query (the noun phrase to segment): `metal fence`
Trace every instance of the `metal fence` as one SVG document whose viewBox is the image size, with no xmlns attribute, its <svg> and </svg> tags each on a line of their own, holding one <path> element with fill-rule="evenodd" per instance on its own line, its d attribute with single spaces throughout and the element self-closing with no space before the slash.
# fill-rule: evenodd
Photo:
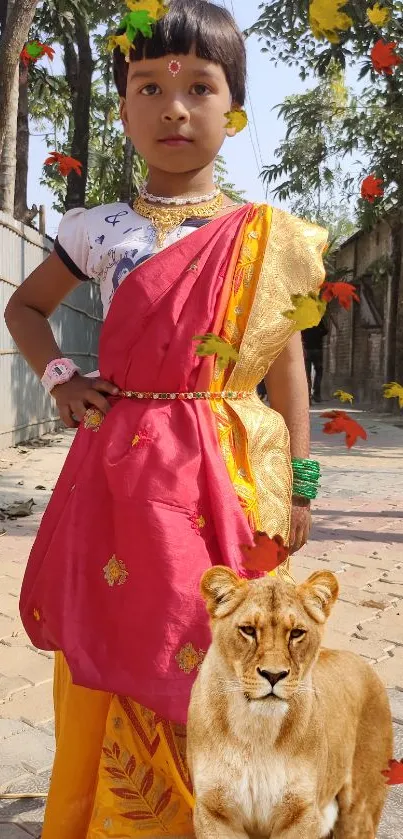
<svg viewBox="0 0 403 839">
<path fill-rule="evenodd" d="M 13 292 L 34 269 L 43 261 L 53 248 L 53 241 L 0 211 L 0 449 L 33 438 L 53 429 L 57 423 L 57 415 L 52 400 L 46 396 L 38 379 L 22 357 L 9 334 L 4 321 L 4 310 Z M 82 283 L 60 306 L 50 320 L 57 341 L 64 355 L 73 358 L 85 372 L 96 369 L 99 334 L 102 321 L 102 309 L 98 284 L 92 281 Z"/>
</svg>

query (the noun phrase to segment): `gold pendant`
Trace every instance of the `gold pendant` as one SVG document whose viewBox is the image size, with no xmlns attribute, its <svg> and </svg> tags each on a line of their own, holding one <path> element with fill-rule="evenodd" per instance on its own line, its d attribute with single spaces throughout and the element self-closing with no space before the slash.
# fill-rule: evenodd
<svg viewBox="0 0 403 839">
<path fill-rule="evenodd" d="M 156 243 L 159 248 L 163 247 L 165 241 L 170 232 L 171 232 L 181 225 L 187 219 L 192 218 L 213 218 L 223 207 L 224 195 L 221 193 L 211 201 L 201 204 L 191 204 L 167 207 L 151 205 L 140 195 L 133 203 L 133 209 L 140 215 L 150 220 L 156 231 Z"/>
</svg>

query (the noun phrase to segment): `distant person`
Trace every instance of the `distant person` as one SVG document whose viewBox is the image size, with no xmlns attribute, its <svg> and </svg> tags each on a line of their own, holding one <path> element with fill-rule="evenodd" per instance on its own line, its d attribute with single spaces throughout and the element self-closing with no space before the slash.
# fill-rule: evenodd
<svg viewBox="0 0 403 839">
<path fill-rule="evenodd" d="M 264 379 L 259 383 L 257 387 L 257 391 L 259 398 L 263 401 L 267 401 L 267 391 Z"/>
<path fill-rule="evenodd" d="M 317 403 L 322 402 L 321 392 L 321 388 L 323 373 L 323 340 L 328 331 L 322 319 L 319 325 L 302 331 L 302 339 L 303 343 L 310 401 Z M 312 380 L 312 369 L 314 373 L 313 383 Z"/>
</svg>

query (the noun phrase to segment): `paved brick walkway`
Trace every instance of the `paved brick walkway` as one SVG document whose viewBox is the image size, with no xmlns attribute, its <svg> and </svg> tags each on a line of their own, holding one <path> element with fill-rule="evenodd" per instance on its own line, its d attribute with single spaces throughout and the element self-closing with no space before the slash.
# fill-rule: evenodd
<svg viewBox="0 0 403 839">
<path fill-rule="evenodd" d="M 315 506 L 315 525 L 310 543 L 294 560 L 294 572 L 298 579 L 305 579 L 313 569 L 326 568 L 338 573 L 341 585 L 341 595 L 328 627 L 326 641 L 327 646 L 350 649 L 365 657 L 375 668 L 388 687 L 396 730 L 396 757 L 403 757 L 403 429 L 370 414 L 359 417 L 369 432 L 369 441 L 348 452 L 339 439 L 322 436 L 319 410 L 312 411 L 314 450 L 323 465 L 322 493 Z M 27 518 L 0 522 L 0 569 L 0 793 L 46 792 L 54 752 L 52 700 L 52 657 L 31 647 L 18 618 L 18 596 L 27 556 L 52 489 L 71 442 L 71 432 L 47 437 L 49 444 L 38 448 L 29 446 L 0 452 L 0 507 L 19 501 L 35 499 L 34 514 Z M 43 807 L 42 799 L 0 800 L 0 839 L 24 839 L 40 836 Z M 403 818 L 403 787 L 395 787 L 391 794 L 378 839 L 401 839 Z"/>
</svg>

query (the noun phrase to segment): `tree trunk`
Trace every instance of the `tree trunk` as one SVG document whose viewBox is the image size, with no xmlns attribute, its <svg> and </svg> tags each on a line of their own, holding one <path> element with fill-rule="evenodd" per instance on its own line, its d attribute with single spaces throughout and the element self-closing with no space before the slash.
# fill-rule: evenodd
<svg viewBox="0 0 403 839">
<path fill-rule="evenodd" d="M 28 106 L 28 68 L 20 62 L 19 79 L 19 95 L 17 129 L 16 158 L 15 194 L 14 201 L 14 215 L 16 219 L 29 224 L 38 212 L 36 205 L 29 211 L 27 204 L 28 157 L 29 153 L 29 129 Z"/>
<path fill-rule="evenodd" d="M 13 120 L 16 124 L 18 103 L 15 93 L 16 85 L 18 90 L 18 73 L 19 57 L 27 37 L 34 15 L 38 0 L 8 0 L 8 16 L 6 26 L 0 42 L 0 65 L 1 69 L 0 80 L 0 155 L 2 153 L 6 135 L 12 130 Z M 11 109 L 15 110 L 11 114 Z"/>
<path fill-rule="evenodd" d="M 130 202 L 132 194 L 132 178 L 133 164 L 135 151 L 131 141 L 127 136 L 124 151 L 124 156 L 122 173 L 120 185 L 119 200 L 123 202 Z"/>
<path fill-rule="evenodd" d="M 0 6 L 0 37 L 2 36 L 4 32 L 7 19 L 8 7 L 8 0 L 2 0 L 2 2 Z"/>
<path fill-rule="evenodd" d="M 66 210 L 77 207 L 84 206 L 88 171 L 88 162 L 90 119 L 91 89 L 93 68 L 93 63 L 89 33 L 87 24 L 83 17 L 77 14 L 75 18 L 75 32 L 78 51 L 78 55 L 76 56 L 73 46 L 65 44 L 66 75 L 72 96 L 74 127 L 70 155 L 82 162 L 82 172 L 80 176 L 73 171 L 68 177 L 65 205 Z"/>
<path fill-rule="evenodd" d="M 13 84 L 12 84 L 8 101 L 8 109 L 5 120 L 2 152 L 0 158 L 0 209 L 10 215 L 14 214 L 14 206 L 16 167 L 17 116 L 18 112 L 19 88 L 19 70 L 17 64 L 14 74 Z"/>
</svg>

